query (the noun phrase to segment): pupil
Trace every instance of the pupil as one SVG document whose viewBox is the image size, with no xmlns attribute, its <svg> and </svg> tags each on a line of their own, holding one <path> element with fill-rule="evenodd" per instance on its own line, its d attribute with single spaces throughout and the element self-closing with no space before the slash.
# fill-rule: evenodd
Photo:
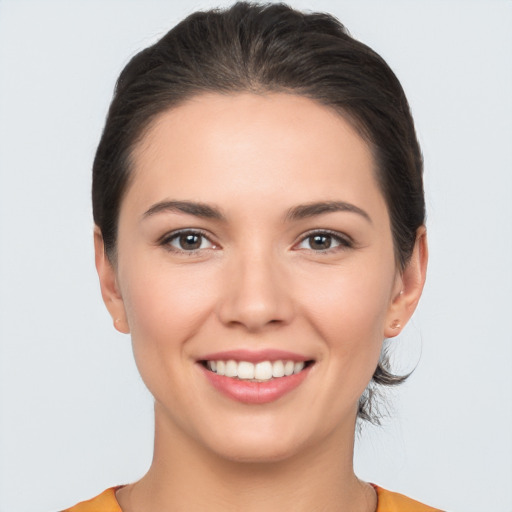
<svg viewBox="0 0 512 512">
<path fill-rule="evenodd" d="M 312 243 L 310 243 L 310 246 L 314 249 L 324 249 L 322 250 L 328 249 L 331 245 L 331 236 L 327 235 L 314 235 L 312 238 Z"/>
<path fill-rule="evenodd" d="M 197 249 L 200 247 L 201 243 L 201 239 L 200 235 L 190 234 L 185 234 L 180 236 L 180 244 L 183 248 L 188 249 Z"/>
</svg>

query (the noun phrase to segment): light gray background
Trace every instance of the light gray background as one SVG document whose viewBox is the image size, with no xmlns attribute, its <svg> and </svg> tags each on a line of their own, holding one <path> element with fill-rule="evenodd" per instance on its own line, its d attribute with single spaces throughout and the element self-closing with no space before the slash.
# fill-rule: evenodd
<svg viewBox="0 0 512 512">
<path fill-rule="evenodd" d="M 129 482 L 141 476 L 150 462 L 152 443 L 152 403 L 133 366 L 129 338 L 115 333 L 102 303 L 93 264 L 91 211 L 89 195 L 91 163 L 116 76 L 131 55 L 151 43 L 192 10 L 227 2 L 197 1 L 44 1 L 0 0 L 0 397 L 0 512 L 53 511 L 94 495 L 110 485 Z M 377 50 L 397 73 L 409 97 L 424 152 L 431 257 L 428 282 L 418 313 L 396 344 L 397 365 L 410 369 L 422 355 L 416 372 L 394 399 L 392 417 L 382 429 L 365 428 L 357 443 L 356 465 L 361 477 L 435 505 L 459 512 L 512 511 L 512 449 L 511 370 L 512 262 L 512 2 L 504 0 L 478 1 L 293 1 L 295 7 L 333 12 L 359 38 Z"/>
</svg>

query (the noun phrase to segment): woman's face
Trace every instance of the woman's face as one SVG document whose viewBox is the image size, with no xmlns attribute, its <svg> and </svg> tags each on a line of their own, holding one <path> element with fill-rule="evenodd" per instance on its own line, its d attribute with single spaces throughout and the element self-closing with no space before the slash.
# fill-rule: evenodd
<svg viewBox="0 0 512 512">
<path fill-rule="evenodd" d="M 104 296 L 119 329 L 131 332 L 136 362 L 143 379 L 155 399 L 158 421 L 170 435 L 186 438 L 197 445 L 234 460 L 278 460 L 310 448 L 352 437 L 358 402 L 376 367 L 384 337 L 397 334 L 389 327 L 397 317 L 402 325 L 406 320 L 401 309 L 403 277 L 396 268 L 387 207 L 375 179 L 374 161 L 367 145 L 341 116 L 309 99 L 289 94 L 208 95 L 197 97 L 159 116 L 135 150 L 133 179 L 123 201 L 119 219 L 117 268 L 113 269 L 104 260 L 99 266 Z"/>
</svg>

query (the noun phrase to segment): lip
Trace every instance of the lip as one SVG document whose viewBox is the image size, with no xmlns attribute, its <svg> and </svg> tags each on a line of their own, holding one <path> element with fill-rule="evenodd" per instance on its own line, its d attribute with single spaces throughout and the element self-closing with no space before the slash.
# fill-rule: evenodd
<svg viewBox="0 0 512 512">
<path fill-rule="evenodd" d="M 293 352 L 273 349 L 267 349 L 256 351 L 241 349 L 225 351 L 207 354 L 199 359 L 202 361 L 220 360 L 229 361 L 227 360 L 244 361 L 255 363 L 265 361 L 290 360 L 297 362 L 305 362 L 314 359 Z"/>
<path fill-rule="evenodd" d="M 250 351 L 241 349 L 208 354 L 199 360 L 197 365 L 209 383 L 219 392 L 231 399 L 246 404 L 266 404 L 275 401 L 291 392 L 301 385 L 308 375 L 313 365 L 307 366 L 297 374 L 275 378 L 262 382 L 249 381 L 220 375 L 206 368 L 203 361 L 224 360 L 246 361 L 256 363 L 264 361 L 291 360 L 295 362 L 308 361 L 313 359 L 291 352 L 271 349 L 258 351 Z"/>
</svg>

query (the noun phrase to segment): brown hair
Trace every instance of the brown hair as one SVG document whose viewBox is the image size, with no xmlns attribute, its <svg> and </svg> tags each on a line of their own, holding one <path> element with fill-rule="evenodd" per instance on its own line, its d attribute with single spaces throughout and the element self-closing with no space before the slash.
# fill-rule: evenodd
<svg viewBox="0 0 512 512">
<path fill-rule="evenodd" d="M 340 22 L 329 14 L 299 12 L 283 4 L 262 5 L 240 2 L 227 9 L 194 13 L 177 25 L 156 43 L 134 56 L 120 74 L 94 162 L 92 195 L 94 221 L 101 230 L 107 255 L 115 263 L 117 226 L 121 201 L 130 181 L 132 151 L 156 116 L 195 95 L 207 92 L 229 93 L 244 92 L 289 92 L 307 97 L 336 110 L 354 126 L 372 149 L 377 169 L 377 178 L 389 211 L 397 263 L 402 270 L 411 256 L 418 228 L 425 222 L 425 209 L 422 175 L 422 158 L 407 100 L 398 79 L 382 58 L 368 47 L 352 38 Z M 390 386 L 403 382 L 407 378 L 390 373 L 388 359 L 384 351 L 370 384 L 359 403 L 359 418 L 378 423 L 378 416 L 372 409 L 372 396 L 375 392 L 375 384 Z"/>
</svg>

